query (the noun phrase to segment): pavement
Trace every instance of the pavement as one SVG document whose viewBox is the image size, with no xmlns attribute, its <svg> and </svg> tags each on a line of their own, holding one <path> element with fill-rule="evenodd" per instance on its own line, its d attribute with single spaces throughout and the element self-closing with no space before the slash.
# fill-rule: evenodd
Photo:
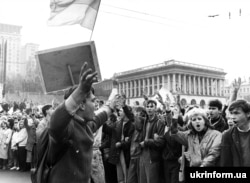
<svg viewBox="0 0 250 183">
<path fill-rule="evenodd" d="M 7 170 L 0 170 L 0 183 L 31 183 L 30 174 L 30 172 L 23 172 Z"/>
</svg>

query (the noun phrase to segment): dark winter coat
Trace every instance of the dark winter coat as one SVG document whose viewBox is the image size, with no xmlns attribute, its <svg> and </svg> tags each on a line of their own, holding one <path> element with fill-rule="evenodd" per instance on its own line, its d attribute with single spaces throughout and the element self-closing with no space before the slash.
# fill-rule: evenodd
<svg viewBox="0 0 250 183">
<path fill-rule="evenodd" d="M 164 141 L 164 146 L 163 153 L 162 155 L 164 160 L 173 161 L 177 161 L 181 155 L 182 153 L 182 146 L 179 142 L 175 140 L 175 138 L 171 136 L 170 129 L 169 127 L 168 131 L 165 132 L 163 137 Z M 172 117 L 171 113 L 166 113 L 165 121 L 166 120 L 168 121 L 164 123 L 166 124 L 171 124 L 172 122 Z"/>
<path fill-rule="evenodd" d="M 123 151 L 125 159 L 126 164 L 127 168 L 129 166 L 130 158 L 130 149 L 131 141 L 134 130 L 134 125 L 132 121 L 130 120 L 123 125 L 124 122 L 122 121 L 117 121 L 113 127 L 111 127 L 107 125 L 103 126 L 103 131 L 106 133 L 111 134 L 111 145 L 109 155 L 109 162 L 116 165 L 119 162 L 120 158 L 120 152 Z M 121 142 L 121 147 L 117 148 L 116 145 L 117 142 Z M 127 141 L 125 141 L 125 139 L 127 136 L 129 140 Z M 124 138 L 122 141 L 122 134 L 123 133 Z"/>
<path fill-rule="evenodd" d="M 155 133 L 159 135 L 157 136 L 163 136 L 164 134 L 164 123 L 163 121 L 159 119 L 157 115 L 156 114 L 152 120 L 150 120 L 148 119 L 144 125 L 143 128 L 143 136 L 142 138 L 144 142 L 144 148 L 148 148 L 149 150 L 150 156 L 150 160 L 155 162 L 160 161 L 161 161 L 162 157 L 162 149 L 164 145 L 164 141 L 162 138 L 154 139 L 154 135 Z M 152 123 L 152 124 L 149 129 L 148 139 L 145 141 L 144 141 L 146 134 L 146 129 L 147 123 Z"/>
<path fill-rule="evenodd" d="M 70 183 L 77 183 L 79 182 L 84 183 L 88 183 L 90 179 L 91 171 L 91 166 L 93 151 L 93 140 L 94 142 L 93 133 L 105 122 L 106 122 L 108 117 L 106 111 L 101 111 L 97 114 L 93 123 L 84 123 L 73 119 L 66 109 L 65 103 L 61 103 L 52 114 L 49 126 L 50 141 L 49 152 L 49 158 L 52 160 L 56 160 L 61 151 L 65 152 L 55 165 L 52 167 L 49 178 L 49 183 Z M 66 146 L 67 150 L 65 150 L 65 143 L 69 144 Z"/>
<path fill-rule="evenodd" d="M 223 133 L 221 146 L 220 165 L 220 166 L 225 167 L 242 167 L 243 165 L 243 160 L 241 154 L 240 140 L 239 133 L 237 127 L 233 127 L 233 128 L 228 130 Z"/>
</svg>

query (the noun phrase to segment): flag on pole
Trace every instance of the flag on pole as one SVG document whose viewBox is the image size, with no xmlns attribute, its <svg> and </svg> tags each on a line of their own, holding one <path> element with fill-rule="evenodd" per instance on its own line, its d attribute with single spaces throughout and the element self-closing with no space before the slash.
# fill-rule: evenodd
<svg viewBox="0 0 250 183">
<path fill-rule="evenodd" d="M 93 30 L 98 11 L 101 0 L 51 0 L 50 5 L 51 10 L 50 17 L 47 23 L 48 23 L 49 26 L 60 26 L 67 25 L 80 24 L 81 26 L 91 30 Z"/>
</svg>

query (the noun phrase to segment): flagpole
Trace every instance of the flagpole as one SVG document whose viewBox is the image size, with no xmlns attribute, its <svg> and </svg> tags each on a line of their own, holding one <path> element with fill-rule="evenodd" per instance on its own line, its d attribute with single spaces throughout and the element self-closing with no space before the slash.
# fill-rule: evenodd
<svg viewBox="0 0 250 183">
<path fill-rule="evenodd" d="M 96 15 L 93 28 L 91 32 L 90 41 L 91 41 L 93 33 L 95 27 L 96 21 L 98 15 L 99 9 L 101 2 L 101 0 L 100 1 L 100 2 L 97 9 L 97 15 Z"/>
</svg>

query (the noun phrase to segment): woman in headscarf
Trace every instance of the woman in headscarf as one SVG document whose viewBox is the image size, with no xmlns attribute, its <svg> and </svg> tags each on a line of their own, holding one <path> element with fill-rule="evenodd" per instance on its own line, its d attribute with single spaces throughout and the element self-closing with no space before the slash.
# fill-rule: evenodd
<svg viewBox="0 0 250 183">
<path fill-rule="evenodd" d="M 8 155 L 9 146 L 12 134 L 12 130 L 9 127 L 9 125 L 7 121 L 7 118 L 2 118 L 1 122 L 0 120 L 1 125 L 0 134 L 0 167 L 5 170 L 7 169 L 7 165 Z"/>
</svg>

